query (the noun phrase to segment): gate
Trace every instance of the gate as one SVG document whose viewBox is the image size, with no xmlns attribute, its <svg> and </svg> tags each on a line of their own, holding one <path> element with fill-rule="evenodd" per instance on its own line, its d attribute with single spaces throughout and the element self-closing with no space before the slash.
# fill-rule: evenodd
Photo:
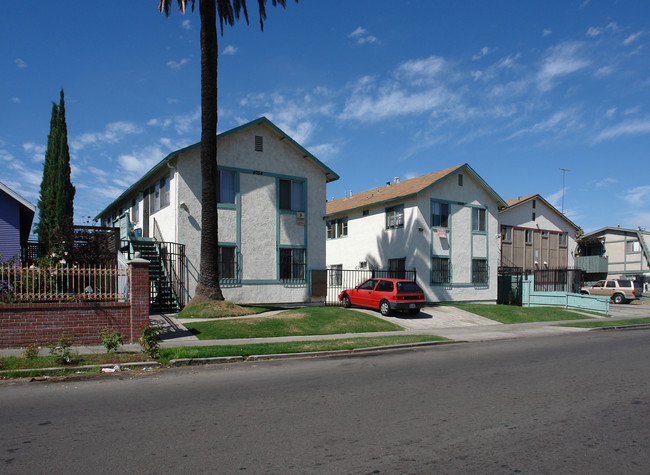
<svg viewBox="0 0 650 475">
<path fill-rule="evenodd" d="M 538 291 L 555 292 L 555 291 L 571 293 L 580 293 L 580 289 L 583 285 L 584 277 L 584 271 L 576 268 L 562 268 L 560 269 L 538 269 L 533 272 L 534 278 L 534 291 Z"/>
<path fill-rule="evenodd" d="M 371 269 L 344 269 L 340 266 L 334 266 L 326 270 L 327 276 L 327 292 L 325 304 L 332 306 L 340 306 L 338 296 L 342 290 L 353 288 L 361 284 L 366 280 L 373 278 L 395 278 L 416 281 L 416 270 L 393 270 Z"/>
<path fill-rule="evenodd" d="M 498 267 L 498 287 L 497 304 L 516 305 L 522 306 L 522 292 L 523 268 L 519 267 Z"/>
</svg>

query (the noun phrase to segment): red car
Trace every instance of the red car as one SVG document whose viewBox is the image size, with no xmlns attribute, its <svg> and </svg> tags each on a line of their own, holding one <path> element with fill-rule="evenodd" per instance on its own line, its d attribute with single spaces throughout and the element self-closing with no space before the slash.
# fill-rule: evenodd
<svg viewBox="0 0 650 475">
<path fill-rule="evenodd" d="M 378 309 L 385 316 L 396 310 L 403 311 L 407 311 L 412 315 L 416 315 L 425 304 L 423 291 L 416 282 L 402 279 L 393 279 L 373 278 L 364 282 L 355 288 L 342 291 L 339 295 L 339 300 L 343 306 L 347 308 L 353 305 Z"/>
</svg>

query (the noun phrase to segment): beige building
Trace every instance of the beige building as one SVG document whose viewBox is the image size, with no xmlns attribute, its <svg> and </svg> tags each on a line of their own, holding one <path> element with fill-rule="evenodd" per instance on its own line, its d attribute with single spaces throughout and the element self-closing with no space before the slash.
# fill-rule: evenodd
<svg viewBox="0 0 650 475">
<path fill-rule="evenodd" d="M 500 243 L 500 252 L 499 265 L 505 267 L 520 267 L 531 272 L 538 269 L 561 269 L 574 267 L 575 245 L 575 233 L 580 228 L 538 194 L 528 196 L 506 200 L 507 206 L 499 209 Z"/>
<path fill-rule="evenodd" d="M 578 255 L 575 265 L 585 271 L 585 281 L 595 281 L 608 278 L 619 278 L 636 280 L 644 284 L 650 283 L 650 232 L 640 229 L 628 229 L 617 227 L 606 227 L 585 235 L 578 241 Z"/>
</svg>

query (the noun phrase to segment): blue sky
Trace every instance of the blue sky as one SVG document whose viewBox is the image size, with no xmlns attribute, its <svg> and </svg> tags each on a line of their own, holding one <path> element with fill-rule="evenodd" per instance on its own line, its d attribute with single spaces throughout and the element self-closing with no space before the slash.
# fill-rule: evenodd
<svg viewBox="0 0 650 475">
<path fill-rule="evenodd" d="M 219 36 L 219 133 L 265 115 L 342 177 L 327 187 L 328 200 L 380 186 L 398 175 L 402 180 L 466 162 L 504 199 L 538 193 L 561 210 L 564 178 L 564 212 L 587 232 L 606 226 L 650 228 L 650 9 L 648 1 L 493 1 L 485 2 L 342 0 L 288 2 L 286 9 L 270 7 L 263 34 L 260 30 L 255 0 L 249 0 L 250 26 L 242 21 Z M 157 11 L 158 0 L 130 2 L 61 2 L 35 1 L 15 2 L 0 15 L 2 36 L 0 91 L 0 180 L 33 203 L 37 203 L 51 110 L 64 87 L 73 183 L 76 187 L 75 221 L 81 223 L 100 211 L 166 154 L 200 140 L 200 62 L 198 10 L 182 15 L 175 9 L 168 19 Z"/>
</svg>

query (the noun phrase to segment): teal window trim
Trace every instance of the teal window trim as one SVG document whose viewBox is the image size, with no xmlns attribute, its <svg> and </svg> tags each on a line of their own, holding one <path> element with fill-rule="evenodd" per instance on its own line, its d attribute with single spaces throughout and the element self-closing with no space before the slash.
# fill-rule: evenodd
<svg viewBox="0 0 650 475">
<path fill-rule="evenodd" d="M 334 219 L 326 221 L 326 237 L 327 241 L 332 240 L 346 238 L 348 237 L 348 224 L 349 222 L 348 217 L 343 217 L 341 218 Z M 341 234 L 338 233 L 340 229 Z"/>
</svg>

